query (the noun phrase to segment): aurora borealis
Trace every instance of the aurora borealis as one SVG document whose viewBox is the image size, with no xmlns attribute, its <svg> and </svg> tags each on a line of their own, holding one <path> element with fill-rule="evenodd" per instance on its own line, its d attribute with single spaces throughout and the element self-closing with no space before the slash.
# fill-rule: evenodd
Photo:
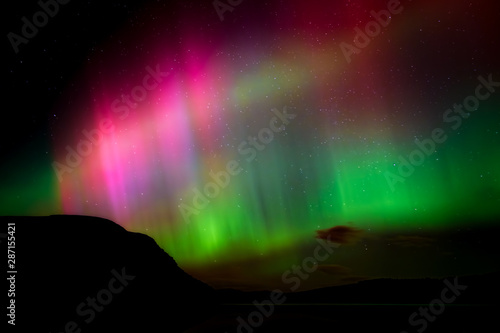
<svg viewBox="0 0 500 333">
<path fill-rule="evenodd" d="M 90 36 L 86 54 L 74 61 L 72 74 L 51 101 L 44 104 L 49 120 L 43 142 L 30 147 L 48 152 L 33 165 L 27 155 L 11 154 L 24 167 L 15 169 L 15 161 L 5 164 L 12 176 L 1 187 L 2 214 L 82 214 L 109 218 L 130 230 L 149 234 L 183 267 L 216 286 L 263 287 L 254 280 L 277 281 L 283 271 L 310 251 L 317 231 L 348 224 L 361 232 L 322 268 L 352 279 L 374 276 L 424 276 L 488 270 L 492 267 L 470 255 L 459 256 L 451 244 L 436 244 L 471 227 L 485 227 L 498 220 L 500 201 L 500 88 L 496 88 L 456 125 L 443 121 L 443 113 L 473 94 L 480 78 L 500 81 L 498 59 L 499 42 L 493 27 L 498 18 L 498 3 L 486 2 L 472 6 L 466 1 L 401 1 L 402 10 L 362 50 L 347 61 L 339 44 L 352 43 L 357 30 L 374 19 L 369 12 L 387 9 L 387 1 L 319 1 L 313 4 L 300 1 L 243 2 L 220 18 L 210 2 L 163 4 L 147 1 L 111 20 L 105 33 Z M 442 128 L 447 137 L 404 181 L 390 186 L 385 173 L 397 174 L 401 156 L 407 158 L 418 147 L 414 141 L 429 139 L 436 128 Z M 18 59 L 43 59 L 40 43 L 66 57 L 60 46 L 48 46 L 48 28 L 37 42 L 31 42 L 17 55 L 12 55 L 14 72 L 30 73 Z M 371 262 L 398 262 L 404 254 L 412 258 L 412 265 L 384 270 Z M 318 273 L 317 285 L 336 284 L 328 273 Z M 58 16 L 80 16 L 76 5 L 69 5 Z M 38 183 L 21 185 L 28 168 Z M 12 90 L 22 87 L 25 80 L 20 78 Z M 432 265 L 423 259 L 435 255 Z M 19 101 L 26 108 L 34 101 Z M 13 189 L 27 195 L 13 195 Z"/>
</svg>

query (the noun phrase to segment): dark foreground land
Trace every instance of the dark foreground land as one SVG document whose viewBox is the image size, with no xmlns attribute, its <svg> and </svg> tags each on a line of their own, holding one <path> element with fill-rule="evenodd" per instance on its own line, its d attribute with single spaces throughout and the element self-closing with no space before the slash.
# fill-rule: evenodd
<svg viewBox="0 0 500 333">
<path fill-rule="evenodd" d="M 233 290 L 215 290 L 184 272 L 149 236 L 128 231 L 112 221 L 94 217 L 61 215 L 45 217 L 1 217 L 0 244 L 1 252 L 6 254 L 1 274 L 7 271 L 2 290 L 3 326 L 14 332 L 69 332 L 73 333 L 98 332 L 356 332 L 479 332 L 494 331 L 498 328 L 500 274 L 496 272 L 483 275 L 411 280 L 380 279 L 298 293 L 278 295 L 268 291 L 256 292 L 244 292 Z M 15 223 L 15 273 L 8 273 L 12 268 L 7 266 L 8 223 Z M 14 317 L 9 315 L 12 299 L 15 303 Z M 14 318 L 15 326 L 7 323 Z"/>
</svg>

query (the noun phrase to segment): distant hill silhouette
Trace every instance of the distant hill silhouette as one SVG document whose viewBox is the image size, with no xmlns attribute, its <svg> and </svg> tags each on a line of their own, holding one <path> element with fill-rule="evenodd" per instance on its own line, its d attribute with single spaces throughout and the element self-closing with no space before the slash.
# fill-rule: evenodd
<svg viewBox="0 0 500 333">
<path fill-rule="evenodd" d="M 420 313 L 420 308 L 428 309 L 430 303 L 442 298 L 443 289 L 448 288 L 444 281 L 448 280 L 452 285 L 456 280 L 457 284 L 467 286 L 438 316 L 433 316 L 429 309 L 430 316 L 435 317 L 433 322 L 428 322 L 423 332 L 487 332 L 489 327 L 495 327 L 497 315 L 500 310 L 499 302 L 500 296 L 500 271 L 482 275 L 456 277 L 452 276 L 441 279 L 378 279 L 362 281 L 348 285 L 336 286 L 295 293 L 285 293 L 286 301 L 283 305 L 275 306 L 273 314 L 264 320 L 264 324 L 253 330 L 257 332 L 390 332 L 418 332 L 423 328 L 421 315 L 415 316 L 413 326 L 409 322 L 409 317 L 415 312 Z M 225 313 L 231 313 L 233 317 L 241 316 L 248 323 L 249 314 L 256 310 L 255 301 L 261 304 L 270 298 L 270 291 L 246 292 L 230 289 L 218 290 L 221 300 L 226 306 Z M 197 328 L 204 332 L 220 332 L 220 320 L 215 320 L 212 326 L 208 321 Z M 227 332 L 236 332 L 238 328 L 233 319 L 231 323 L 227 322 Z M 446 297 L 454 295 L 447 291 Z M 244 329 L 240 332 L 249 333 L 249 330 Z M 435 311 L 439 311 L 439 307 L 435 306 Z"/>
<path fill-rule="evenodd" d="M 7 222 L 16 222 L 16 331 L 57 332 L 235 332 L 242 333 L 265 332 L 417 332 L 424 324 L 411 325 L 408 318 L 421 307 L 428 308 L 429 303 L 442 297 L 445 279 L 379 279 L 363 281 L 354 284 L 324 288 L 302 292 L 284 294 L 285 302 L 280 305 L 265 305 L 259 310 L 254 302 L 262 304 L 270 299 L 271 291 L 245 292 L 231 289 L 215 290 L 184 272 L 149 236 L 128 231 L 110 220 L 86 216 L 57 215 L 45 217 L 0 217 L 3 233 Z M 458 284 L 468 287 L 420 332 L 482 332 L 495 323 L 498 310 L 500 273 L 496 272 L 482 275 L 457 277 Z M 5 249 L 6 238 L 1 238 L 1 248 Z M 452 283 L 456 277 L 447 277 Z M 261 315 L 267 311 L 270 315 Z"/>
<path fill-rule="evenodd" d="M 288 302 L 308 304 L 312 299 L 316 303 L 339 303 L 374 304 L 378 303 L 391 304 L 426 303 L 440 295 L 441 290 L 446 287 L 443 281 L 447 280 L 453 282 L 456 277 L 452 276 L 442 279 L 433 279 L 429 278 L 421 279 L 380 279 L 366 280 L 346 285 L 327 287 L 306 291 L 286 294 Z M 456 278 L 458 283 L 467 287 L 452 304 L 496 304 L 497 300 L 492 295 L 500 295 L 500 286 L 496 286 L 497 281 L 500 281 L 500 271 L 477 276 L 464 276 Z M 222 289 L 217 291 L 224 302 L 251 302 L 255 296 L 268 297 L 270 291 L 246 292 L 230 289 Z M 473 286 L 471 291 L 468 286 Z"/>
</svg>

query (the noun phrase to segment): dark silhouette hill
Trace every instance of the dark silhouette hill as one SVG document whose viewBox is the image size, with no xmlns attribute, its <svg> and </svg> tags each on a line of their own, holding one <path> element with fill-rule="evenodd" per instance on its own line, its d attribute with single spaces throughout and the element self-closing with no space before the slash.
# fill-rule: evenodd
<svg viewBox="0 0 500 333">
<path fill-rule="evenodd" d="M 129 232 L 114 222 L 100 218 L 85 216 L 56 215 L 44 217 L 2 217 L 2 229 L 7 222 L 16 222 L 16 329 L 23 331 L 36 328 L 37 332 L 128 332 L 180 332 L 208 318 L 216 309 L 217 300 L 213 289 L 185 273 L 168 254 L 163 251 L 152 238 L 143 234 Z"/>
</svg>

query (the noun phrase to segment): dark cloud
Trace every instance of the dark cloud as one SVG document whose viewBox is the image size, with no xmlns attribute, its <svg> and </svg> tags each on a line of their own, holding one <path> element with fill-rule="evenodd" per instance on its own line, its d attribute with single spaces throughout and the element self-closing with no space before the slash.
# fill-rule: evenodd
<svg viewBox="0 0 500 333">
<path fill-rule="evenodd" d="M 409 247 L 426 247 L 430 246 L 434 244 L 436 240 L 433 238 L 415 235 L 397 235 L 386 240 L 391 244 L 396 246 Z"/>
<path fill-rule="evenodd" d="M 340 265 L 332 264 L 328 264 L 324 265 L 320 265 L 318 266 L 318 270 L 328 274 L 335 275 L 346 275 L 350 273 L 351 269 L 348 267 Z"/>
<path fill-rule="evenodd" d="M 348 226 L 336 226 L 328 229 L 318 230 L 315 232 L 317 233 L 316 238 L 330 241 L 334 243 L 345 244 L 351 244 L 356 242 L 360 237 L 363 231 L 360 229 Z"/>
</svg>

